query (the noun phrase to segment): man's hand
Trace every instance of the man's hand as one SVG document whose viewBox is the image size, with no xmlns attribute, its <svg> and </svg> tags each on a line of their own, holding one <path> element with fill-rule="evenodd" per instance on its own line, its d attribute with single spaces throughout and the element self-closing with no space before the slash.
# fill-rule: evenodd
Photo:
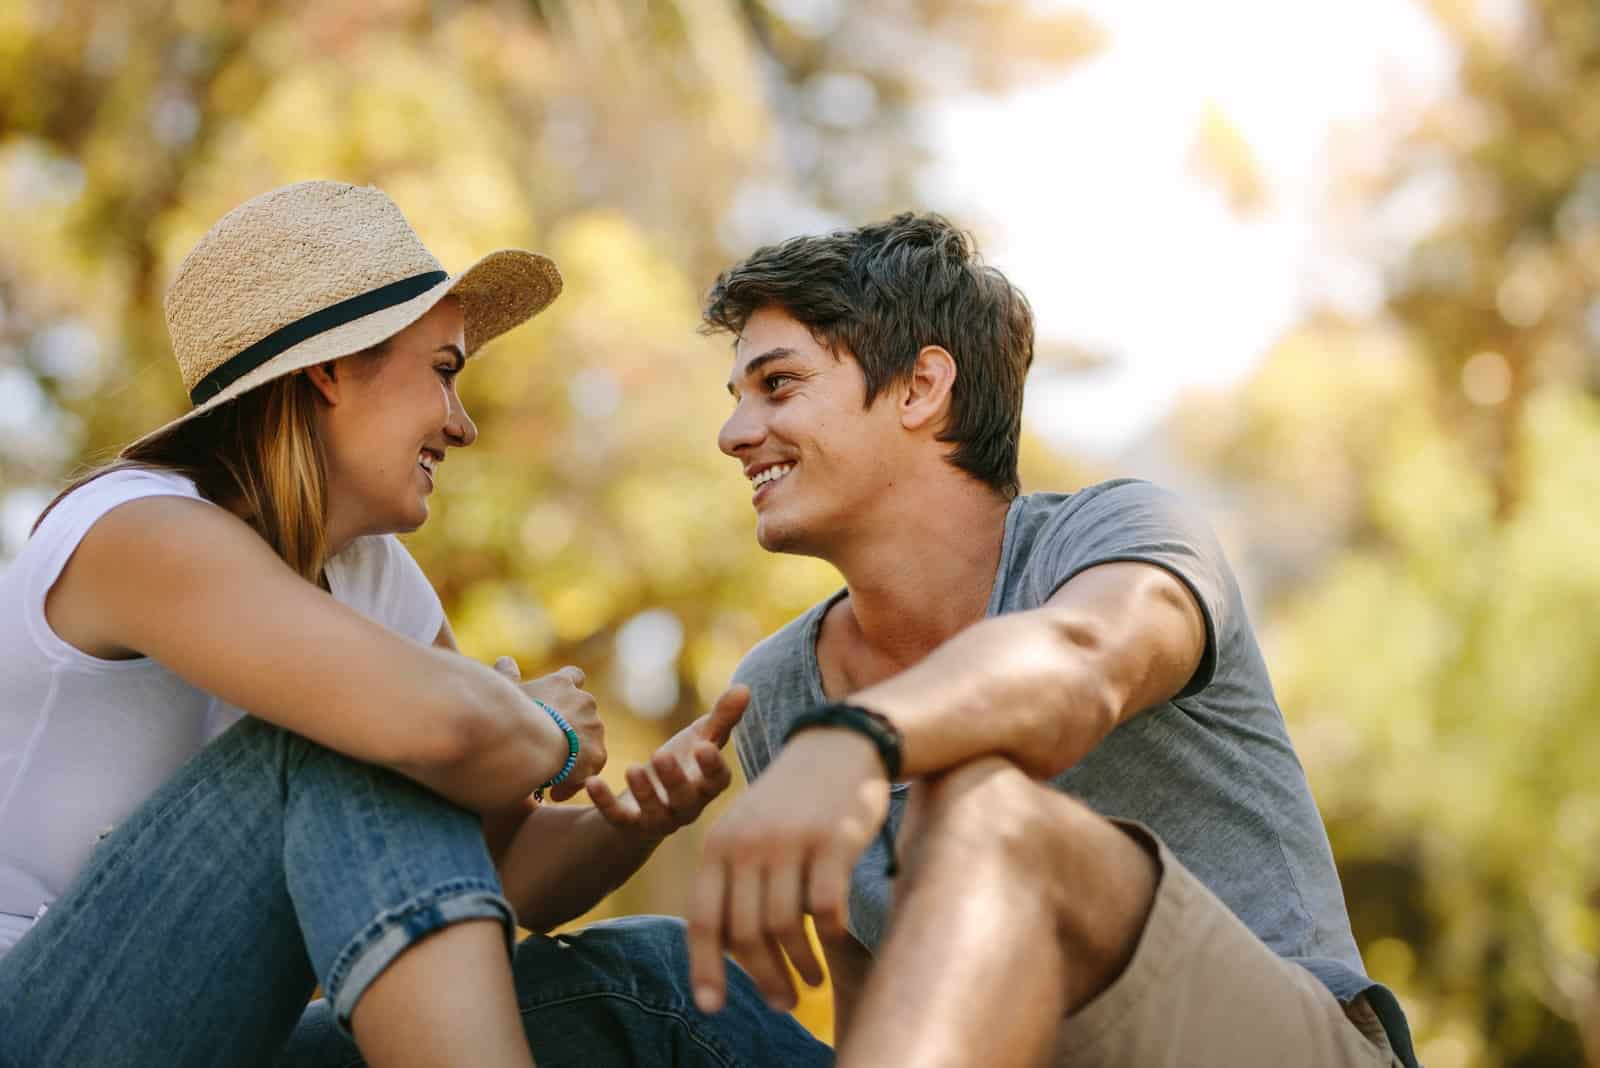
<svg viewBox="0 0 1600 1068">
<path fill-rule="evenodd" d="M 680 731 L 657 750 L 647 765 L 631 765 L 624 774 L 629 787 L 619 798 L 603 780 L 593 776 L 584 784 L 595 806 L 611 825 L 647 838 L 662 838 L 697 819 L 707 804 L 726 789 L 732 777 L 721 751 L 749 704 L 749 689 L 741 685 L 730 688 L 719 698 L 711 710 Z"/>
<path fill-rule="evenodd" d="M 724 947 L 745 967 L 774 1010 L 789 1011 L 798 999 L 784 961 L 785 954 L 808 985 L 820 985 L 824 976 L 806 935 L 802 916 L 811 913 L 824 940 L 844 936 L 851 869 L 887 815 L 889 783 L 873 742 L 849 730 L 818 728 L 798 733 L 762 775 L 708 834 L 689 910 L 689 944 L 695 1001 L 703 1012 L 718 1011 L 725 997 Z"/>
<path fill-rule="evenodd" d="M 549 798 L 554 801 L 563 801 L 578 793 L 586 779 L 598 773 L 606 762 L 604 731 L 594 696 L 581 688 L 586 678 L 585 673 L 576 666 L 565 666 L 552 674 L 524 681 L 513 657 L 501 656 L 494 664 L 495 669 L 519 685 L 525 694 L 555 708 L 578 735 L 580 746 L 577 761 L 568 777 L 549 790 Z"/>
</svg>

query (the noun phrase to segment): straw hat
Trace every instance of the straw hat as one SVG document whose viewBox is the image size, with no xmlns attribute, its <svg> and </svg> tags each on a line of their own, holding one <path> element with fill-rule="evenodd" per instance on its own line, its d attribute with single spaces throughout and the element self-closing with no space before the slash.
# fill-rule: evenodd
<svg viewBox="0 0 1600 1068">
<path fill-rule="evenodd" d="M 413 323 L 449 294 L 460 298 L 467 355 L 547 307 L 561 291 L 563 281 L 551 259 L 514 248 L 492 252 L 461 274 L 449 276 L 404 218 L 397 206 L 380 190 L 330 181 L 308 181 L 267 192 L 237 207 L 213 226 L 183 261 L 165 297 L 166 320 L 185 389 L 194 406 L 188 413 L 140 439 L 146 441 L 277 377 L 374 346 Z"/>
</svg>

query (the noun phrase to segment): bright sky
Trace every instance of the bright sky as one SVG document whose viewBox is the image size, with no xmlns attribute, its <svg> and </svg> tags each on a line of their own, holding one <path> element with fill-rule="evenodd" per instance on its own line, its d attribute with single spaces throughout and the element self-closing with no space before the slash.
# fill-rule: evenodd
<svg viewBox="0 0 1600 1068">
<path fill-rule="evenodd" d="M 1331 137 L 1338 129 L 1371 130 L 1361 141 L 1365 151 L 1402 131 L 1419 105 L 1449 86 L 1454 58 L 1431 21 L 1412 0 L 1348 0 L 1335 4 L 1256 0 L 1060 0 L 1060 6 L 1090 13 L 1110 37 L 1105 51 L 1057 81 L 1000 101 L 959 101 L 935 120 L 944 165 L 934 191 L 984 231 L 984 255 L 1023 288 L 1034 305 L 1041 339 L 1071 342 L 1115 357 L 1108 372 L 1063 377 L 1036 376 L 1030 386 L 1029 423 L 1049 438 L 1076 450 L 1108 455 L 1148 430 L 1186 386 L 1224 383 L 1245 373 L 1306 309 L 1322 301 L 1360 312 L 1378 298 L 1377 280 L 1342 244 L 1326 209 Z M 1250 220 L 1235 216 L 1216 187 L 1194 171 L 1191 152 L 1207 105 L 1218 108 L 1249 142 L 1268 188 L 1268 207 Z"/>
</svg>

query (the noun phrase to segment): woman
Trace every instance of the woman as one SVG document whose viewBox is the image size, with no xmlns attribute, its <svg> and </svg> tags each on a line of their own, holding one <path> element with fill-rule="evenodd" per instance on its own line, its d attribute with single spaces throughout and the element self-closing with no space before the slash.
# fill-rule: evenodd
<svg viewBox="0 0 1600 1068">
<path fill-rule="evenodd" d="M 746 698 L 734 692 L 628 776 L 630 791 L 616 798 L 593 775 L 605 762 L 602 726 L 576 667 L 523 683 L 508 658 L 490 669 L 458 655 L 438 599 L 394 534 L 421 526 L 441 463 L 477 436 L 454 380 L 478 347 L 545 308 L 561 289 L 554 264 L 529 251 L 501 250 L 450 278 L 381 191 L 312 181 L 263 194 L 226 215 L 185 259 L 166 297 L 168 326 L 193 410 L 128 447 L 115 464 L 70 486 L 41 517 L 29 542 L 0 580 L 0 1066 L 319 1063 L 531 1065 L 530 1041 L 543 1063 L 796 1063 L 820 1056 L 792 1020 L 766 1012 L 747 983 L 740 1011 L 709 1020 L 685 1008 L 681 935 L 668 921 L 629 921 L 560 941 L 535 936 L 508 954 L 517 920 L 540 931 L 578 915 L 633 872 L 665 834 L 692 819 L 729 781 L 719 751 Z M 539 791 L 561 800 L 588 786 L 595 808 L 540 808 Z M 305 1007 L 318 982 L 327 1000 Z"/>
</svg>

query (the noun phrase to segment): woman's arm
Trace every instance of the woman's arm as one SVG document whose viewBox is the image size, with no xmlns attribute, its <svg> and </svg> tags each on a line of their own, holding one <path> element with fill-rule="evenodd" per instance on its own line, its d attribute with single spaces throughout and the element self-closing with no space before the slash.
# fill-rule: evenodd
<svg viewBox="0 0 1600 1068">
<path fill-rule="evenodd" d="M 355 611 L 293 573 L 242 520 L 208 503 L 177 497 L 148 497 L 128 502 L 108 512 L 87 533 L 46 598 L 46 618 L 63 640 L 101 657 L 150 656 L 190 683 L 260 717 L 357 759 L 392 767 L 462 806 L 483 811 L 513 803 L 553 775 L 566 759 L 566 736 L 515 685 L 485 665 L 410 641 Z"/>
</svg>

